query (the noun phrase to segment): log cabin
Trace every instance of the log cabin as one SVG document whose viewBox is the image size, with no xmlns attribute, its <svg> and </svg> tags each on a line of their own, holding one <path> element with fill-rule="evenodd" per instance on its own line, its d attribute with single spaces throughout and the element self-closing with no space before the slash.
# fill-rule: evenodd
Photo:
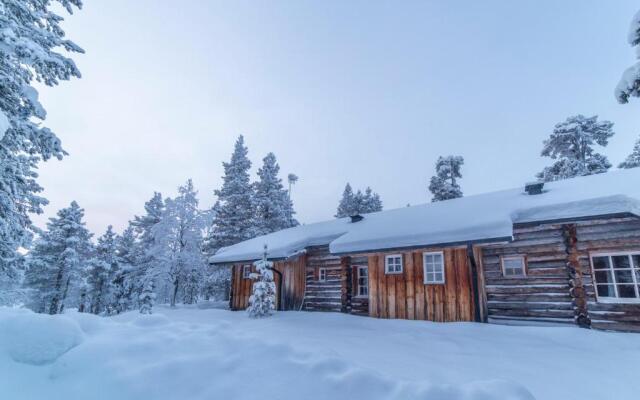
<svg viewBox="0 0 640 400">
<path fill-rule="evenodd" d="M 209 261 L 213 264 L 230 266 L 232 271 L 230 309 L 238 311 L 247 307 L 252 285 L 253 262 L 261 257 L 265 244 L 276 271 L 277 309 L 338 312 L 381 318 L 395 318 L 441 322 L 466 321 L 517 324 L 561 324 L 598 329 L 640 332 L 640 167 L 554 182 L 529 184 L 524 187 L 299 226 L 252 239 L 219 250 Z"/>
</svg>

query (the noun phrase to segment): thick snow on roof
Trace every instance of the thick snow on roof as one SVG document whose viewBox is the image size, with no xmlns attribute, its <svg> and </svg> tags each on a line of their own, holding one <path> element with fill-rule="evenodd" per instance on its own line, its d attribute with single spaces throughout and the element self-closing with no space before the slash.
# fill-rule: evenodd
<svg viewBox="0 0 640 400">
<path fill-rule="evenodd" d="M 630 213 L 640 216 L 640 168 L 636 168 L 554 182 L 546 183 L 542 195 L 528 195 L 520 188 L 470 196 L 457 199 L 367 214 L 361 222 L 350 223 L 348 218 L 296 227 L 253 239 L 222 249 L 210 261 L 218 263 L 258 259 L 261 255 L 264 244 L 267 244 L 270 258 L 288 257 L 311 245 L 329 244 L 332 253 L 352 253 L 386 249 L 511 238 L 513 224 L 574 218 L 622 213 Z"/>
</svg>

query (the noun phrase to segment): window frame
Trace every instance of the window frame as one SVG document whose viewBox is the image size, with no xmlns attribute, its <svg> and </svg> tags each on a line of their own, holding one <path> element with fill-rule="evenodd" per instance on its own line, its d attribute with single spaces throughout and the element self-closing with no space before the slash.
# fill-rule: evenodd
<svg viewBox="0 0 640 400">
<path fill-rule="evenodd" d="M 597 302 L 606 303 L 635 304 L 640 304 L 640 280 L 635 271 L 636 269 L 640 270 L 640 268 L 634 268 L 632 256 L 640 256 L 640 250 L 636 250 L 634 251 L 595 252 L 589 252 L 589 258 L 591 270 L 592 285 L 593 285 Z M 636 294 L 636 298 L 629 298 L 619 297 L 618 290 L 618 284 L 615 275 L 615 270 L 612 258 L 616 256 L 625 256 L 629 257 L 631 275 L 632 277 L 634 289 Z M 611 283 L 601 284 L 602 285 L 613 285 L 616 297 L 602 296 L 598 294 L 598 284 L 596 277 L 593 259 L 598 257 L 608 257 L 610 268 L 601 271 L 610 271 L 612 280 Z"/>
<path fill-rule="evenodd" d="M 327 280 L 327 268 L 323 267 L 319 267 L 321 268 L 318 268 L 318 282 L 326 282 Z"/>
<path fill-rule="evenodd" d="M 404 270 L 404 267 L 403 256 L 400 252 L 395 254 L 390 254 L 385 256 L 385 275 L 388 275 L 403 274 Z M 398 271 L 390 271 L 389 268 L 389 259 L 393 259 L 399 258 L 400 260 L 400 270 Z"/>
<path fill-rule="evenodd" d="M 444 251 L 428 251 L 423 253 L 423 283 L 426 285 L 442 285 L 446 284 L 446 267 L 445 262 Z M 441 265 L 442 269 L 442 281 L 428 281 L 427 264 L 427 256 L 431 256 L 434 255 L 440 255 L 442 263 Z M 434 275 L 438 273 L 435 269 L 432 273 Z"/>
<path fill-rule="evenodd" d="M 527 259 L 525 255 L 504 255 L 500 257 L 502 274 L 503 278 L 512 279 L 516 279 L 523 278 L 527 277 Z M 505 261 L 510 259 L 522 259 L 522 274 L 518 275 L 506 275 Z"/>
<path fill-rule="evenodd" d="M 252 266 L 251 264 L 245 264 L 243 265 L 242 266 L 242 275 L 243 279 L 250 279 L 252 271 L 251 272 Z M 248 273 L 247 271 L 248 269 Z"/>
<path fill-rule="evenodd" d="M 356 265 L 355 264 L 356 270 L 356 292 L 355 297 L 360 298 L 368 298 L 369 294 L 369 289 L 368 285 L 369 281 L 368 266 Z M 366 280 L 366 287 L 365 285 L 361 285 L 360 280 L 362 276 L 361 274 L 361 270 L 365 270 L 367 271 Z M 361 288 L 365 288 L 366 290 L 366 294 L 361 294 Z"/>
</svg>

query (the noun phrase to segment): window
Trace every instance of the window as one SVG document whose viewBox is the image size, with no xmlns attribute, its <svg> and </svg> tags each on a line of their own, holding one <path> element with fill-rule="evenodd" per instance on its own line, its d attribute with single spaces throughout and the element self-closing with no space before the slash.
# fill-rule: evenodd
<svg viewBox="0 0 640 400">
<path fill-rule="evenodd" d="M 441 284 L 445 283 L 444 266 L 444 261 L 443 252 L 429 252 L 423 254 L 424 284 Z"/>
<path fill-rule="evenodd" d="M 327 276 L 326 271 L 327 273 L 326 268 L 319 268 L 318 280 L 321 282 L 325 282 Z"/>
<path fill-rule="evenodd" d="M 592 255 L 591 260 L 593 275 L 596 286 L 596 291 L 598 299 L 622 302 L 640 302 L 640 253 L 616 253 L 614 254 L 602 254 Z"/>
<path fill-rule="evenodd" d="M 507 257 L 503 257 L 502 261 L 503 277 L 522 277 L 526 276 L 525 267 L 525 258 L 522 256 L 511 256 Z"/>
<path fill-rule="evenodd" d="M 394 255 L 390 255 L 386 256 L 385 261 L 385 274 L 399 274 L 403 272 L 402 255 L 400 254 L 396 254 Z"/>
<path fill-rule="evenodd" d="M 243 279 L 249 279 L 251 274 L 251 265 L 243 265 Z"/>
<path fill-rule="evenodd" d="M 357 297 L 368 297 L 368 267 L 357 266 Z"/>
</svg>

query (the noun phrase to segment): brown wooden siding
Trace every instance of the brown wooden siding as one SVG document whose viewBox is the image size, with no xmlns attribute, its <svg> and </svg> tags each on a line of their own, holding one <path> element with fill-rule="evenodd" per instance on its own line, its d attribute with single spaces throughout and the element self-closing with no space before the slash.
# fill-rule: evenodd
<svg viewBox="0 0 640 400">
<path fill-rule="evenodd" d="M 474 302 L 472 292 L 471 276 L 467 253 L 465 248 L 447 248 L 443 249 L 423 249 L 403 252 L 403 274 L 385 274 L 385 256 L 392 253 L 376 253 L 368 256 L 369 278 L 369 316 L 381 318 L 393 318 L 427 320 L 440 322 L 463 321 L 474 321 Z M 443 251 L 445 268 L 445 284 L 424 284 L 422 256 L 424 251 Z"/>
<path fill-rule="evenodd" d="M 307 248 L 306 281 L 306 292 L 304 298 L 304 302 L 303 309 L 310 311 L 329 311 L 340 312 L 342 307 L 342 288 L 344 284 L 342 277 L 341 264 L 341 258 L 330 254 L 328 246 L 315 246 Z M 327 272 L 326 281 L 322 282 L 319 281 L 319 268 L 325 268 Z"/>
<path fill-rule="evenodd" d="M 306 258 L 304 255 L 292 260 L 280 261 L 274 262 L 274 268 L 282 274 L 283 278 L 283 282 L 280 286 L 280 275 L 274 272 L 274 278 L 277 290 L 281 287 L 282 293 L 279 290 L 276 297 L 276 302 L 278 309 L 289 310 L 300 310 L 304 299 L 305 281 L 305 272 Z M 252 291 L 253 280 L 243 278 L 242 269 L 244 264 L 234 264 L 232 267 L 232 283 L 230 305 L 231 310 L 242 310 L 247 308 Z M 255 266 L 252 265 L 252 272 L 256 271 Z M 282 307 L 279 306 L 282 300 Z"/>
<path fill-rule="evenodd" d="M 483 246 L 481 259 L 484 277 L 487 303 L 486 307 L 490 322 L 513 320 L 532 322 L 576 323 L 580 314 L 584 312 L 594 328 L 629 330 L 640 330 L 640 304 L 614 304 L 597 302 L 595 294 L 589 254 L 593 252 L 614 252 L 640 250 L 640 220 L 636 218 L 615 218 L 514 227 L 514 242 Z M 507 278 L 502 275 L 501 256 L 524 255 L 527 262 L 527 276 L 520 278 Z M 586 308 L 581 312 L 582 298 L 586 299 Z"/>
</svg>

